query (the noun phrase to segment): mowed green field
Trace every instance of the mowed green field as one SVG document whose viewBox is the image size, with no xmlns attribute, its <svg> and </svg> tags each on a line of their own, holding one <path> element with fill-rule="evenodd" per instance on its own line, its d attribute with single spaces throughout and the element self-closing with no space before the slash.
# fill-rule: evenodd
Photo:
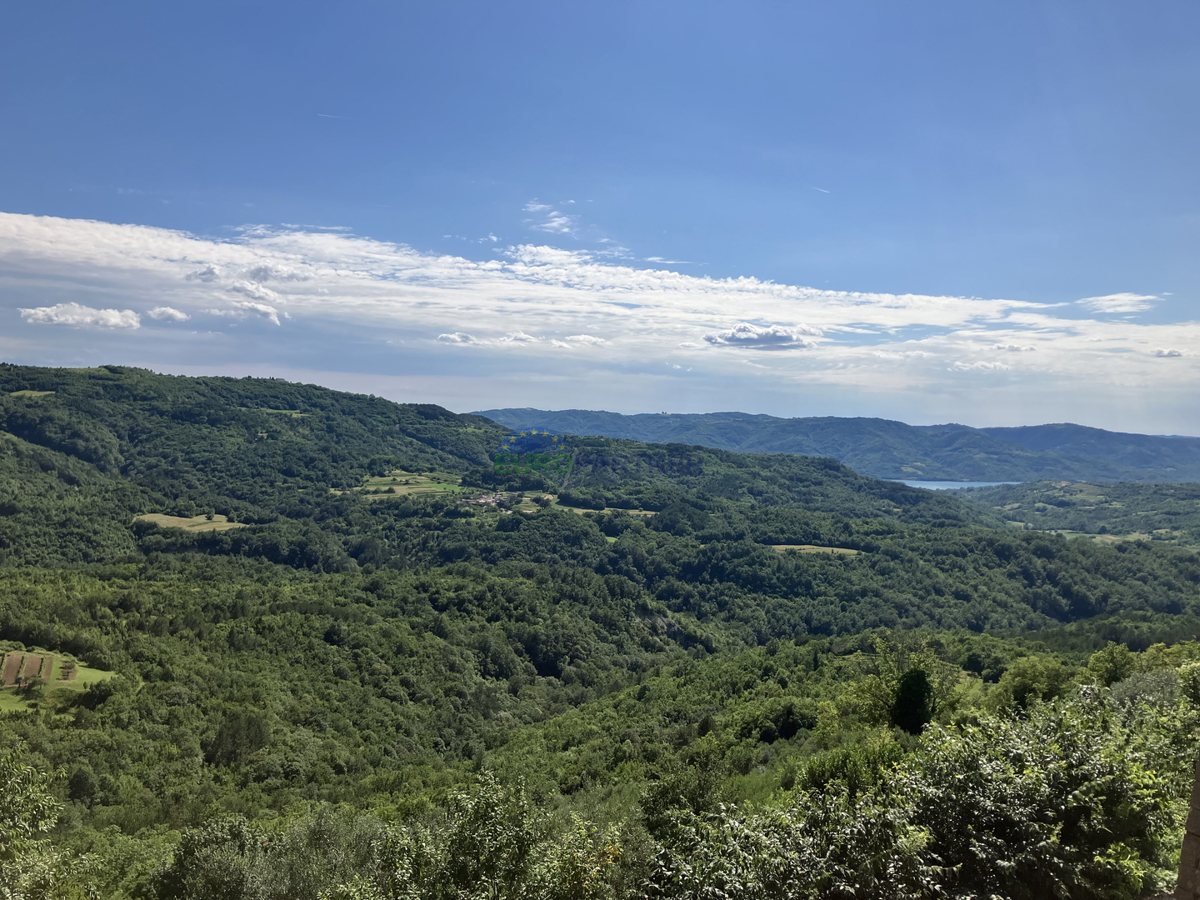
<svg viewBox="0 0 1200 900">
<path fill-rule="evenodd" d="M 435 472 L 423 473 L 411 473 L 400 470 L 395 470 L 384 475 L 368 478 L 363 485 L 350 491 L 335 491 L 335 493 L 359 493 L 370 499 L 377 499 L 414 494 L 453 493 L 461 493 L 467 490 L 459 484 L 459 477 L 451 474 Z"/>
<path fill-rule="evenodd" d="M 92 668 L 70 657 L 34 649 L 22 651 L 9 649 L 0 651 L 0 668 L 9 654 L 23 655 L 27 654 L 42 657 L 52 657 L 54 661 L 53 674 L 50 681 L 42 686 L 40 698 L 31 698 L 23 694 L 15 687 L 0 688 L 0 713 L 12 711 L 27 711 L 43 706 L 55 706 L 93 685 L 114 677 L 115 673 Z M 74 676 L 68 680 L 61 677 L 66 670 L 74 663 Z"/>
<path fill-rule="evenodd" d="M 1096 543 L 1105 544 L 1114 544 L 1129 541 L 1174 540 L 1179 537 L 1179 532 L 1163 529 L 1159 529 L 1152 533 L 1144 532 L 1135 532 L 1127 534 L 1099 534 L 1062 529 L 1053 529 L 1052 533 L 1060 534 L 1069 539 L 1089 539 Z M 1154 535 L 1159 535 L 1156 539 Z"/>
<path fill-rule="evenodd" d="M 230 522 L 225 515 L 216 514 L 210 517 L 206 516 L 198 516 L 187 518 L 155 513 L 136 516 L 135 521 L 149 521 L 161 527 L 178 528 L 191 531 L 222 531 L 247 527 L 244 523 Z"/>
</svg>

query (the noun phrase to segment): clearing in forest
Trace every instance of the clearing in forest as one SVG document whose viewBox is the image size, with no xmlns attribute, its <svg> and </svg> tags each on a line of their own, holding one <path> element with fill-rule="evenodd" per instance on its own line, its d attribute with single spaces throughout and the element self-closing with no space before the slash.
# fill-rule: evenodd
<svg viewBox="0 0 1200 900">
<path fill-rule="evenodd" d="M 1144 532 L 1134 532 L 1126 534 L 1098 534 L 1067 529 L 1051 529 L 1048 533 L 1060 534 L 1069 539 L 1089 539 L 1095 543 L 1108 544 L 1115 544 L 1130 541 L 1148 541 L 1152 540 L 1169 541 L 1173 540 L 1179 536 L 1179 532 L 1166 529 L 1157 529 L 1154 533 Z"/>
<path fill-rule="evenodd" d="M 434 472 L 422 473 L 411 473 L 400 470 L 393 470 L 385 475 L 367 478 L 362 486 L 346 491 L 334 491 L 334 493 L 359 493 L 370 499 L 380 499 L 411 494 L 460 493 L 467 489 L 459 484 L 459 477 L 451 474 Z"/>
<path fill-rule="evenodd" d="M 808 544 L 781 544 L 777 545 L 771 545 L 773 549 L 779 552 L 783 552 L 793 550 L 803 553 L 822 553 L 846 555 L 856 555 L 863 551 L 847 548 L 830 547 Z"/>
<path fill-rule="evenodd" d="M 296 410 L 265 408 L 237 407 L 240 409 L 250 411 L 288 416 L 294 418 L 307 417 L 311 414 Z"/>
<path fill-rule="evenodd" d="M 60 692 L 78 693 L 86 690 L 89 686 L 113 677 L 115 673 L 95 669 L 83 664 L 68 654 L 51 653 L 37 649 L 31 650 L 17 649 L 20 645 L 0 645 L 0 711 L 24 711 L 39 703 L 41 698 L 23 693 L 21 688 L 40 683 L 42 697 L 52 699 L 54 694 Z"/>
<path fill-rule="evenodd" d="M 40 397 L 54 395 L 55 391 L 20 390 L 18 391 L 10 392 L 10 396 L 19 397 Z"/>
<path fill-rule="evenodd" d="M 191 531 L 222 531 L 239 528 L 247 527 L 245 523 L 230 522 L 225 515 L 199 516 L 187 518 L 154 513 L 136 516 L 135 520 L 148 521 L 163 527 L 178 528 Z"/>
<path fill-rule="evenodd" d="M 651 517 L 656 514 L 654 510 L 631 509 L 616 507 L 606 507 L 602 510 L 573 506 L 560 502 L 557 495 L 546 495 L 551 498 L 553 507 L 577 513 L 582 515 L 591 512 L 600 512 L 609 514 L 624 513 L 637 517 Z"/>
</svg>

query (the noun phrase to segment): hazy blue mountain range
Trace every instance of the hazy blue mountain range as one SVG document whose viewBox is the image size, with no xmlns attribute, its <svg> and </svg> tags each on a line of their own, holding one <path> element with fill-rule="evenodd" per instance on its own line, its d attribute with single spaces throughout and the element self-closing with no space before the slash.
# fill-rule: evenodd
<svg viewBox="0 0 1200 900">
<path fill-rule="evenodd" d="M 1130 434 L 1070 424 L 988 428 L 974 428 L 956 424 L 913 426 L 897 421 L 874 418 L 811 417 L 789 419 L 735 412 L 700 414 L 620 414 L 602 411 L 511 408 L 486 410 L 478 413 L 510 428 L 543 428 L 570 434 L 607 436 L 656 443 L 682 443 L 750 453 L 786 453 L 831 457 L 869 476 L 892 479 L 980 481 L 1024 481 L 1053 480 L 1160 483 L 1200 480 L 1200 438 Z"/>
</svg>

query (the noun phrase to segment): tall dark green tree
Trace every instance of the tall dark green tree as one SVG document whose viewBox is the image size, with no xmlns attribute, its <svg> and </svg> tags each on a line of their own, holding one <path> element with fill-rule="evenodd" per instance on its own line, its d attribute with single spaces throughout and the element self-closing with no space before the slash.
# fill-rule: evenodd
<svg viewBox="0 0 1200 900">
<path fill-rule="evenodd" d="M 913 735 L 919 735 L 933 718 L 935 712 L 934 703 L 934 688 L 924 670 L 919 668 L 910 668 L 900 677 L 891 711 L 891 724 Z"/>
</svg>

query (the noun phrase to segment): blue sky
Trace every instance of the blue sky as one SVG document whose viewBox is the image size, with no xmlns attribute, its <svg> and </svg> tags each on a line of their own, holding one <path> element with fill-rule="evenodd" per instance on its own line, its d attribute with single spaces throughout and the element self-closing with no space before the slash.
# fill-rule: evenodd
<svg viewBox="0 0 1200 900">
<path fill-rule="evenodd" d="M 1197 434 L 1200 288 L 1200 7 L 1193 2 L 1102 3 L 796 2 L 74 3 L 9 4 L 0 40 L 0 357 L 55 366 L 119 362 L 189 373 L 272 374 L 468 410 L 493 406 L 864 415 L 985 425 L 1073 420 L 1115 429 Z"/>
</svg>

